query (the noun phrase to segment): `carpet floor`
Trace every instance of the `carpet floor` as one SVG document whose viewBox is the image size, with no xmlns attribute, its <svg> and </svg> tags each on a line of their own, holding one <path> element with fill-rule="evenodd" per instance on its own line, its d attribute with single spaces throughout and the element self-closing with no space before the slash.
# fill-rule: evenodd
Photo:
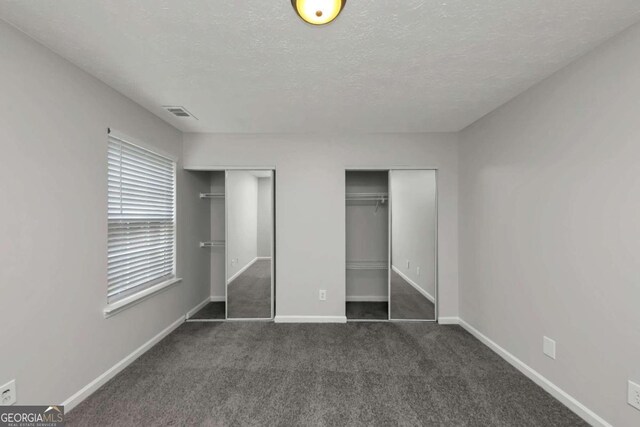
<svg viewBox="0 0 640 427">
<path fill-rule="evenodd" d="M 390 303 L 391 319 L 412 320 L 435 320 L 435 305 L 425 297 L 393 270 L 391 272 L 391 296 Z"/>
<path fill-rule="evenodd" d="M 581 419 L 460 327 L 420 323 L 278 324 L 267 322 L 193 322 L 182 325 L 70 412 L 67 417 L 68 426 L 150 426 L 154 425 L 267 426 L 372 426 L 376 425 L 499 426 L 585 426 Z"/>
<path fill-rule="evenodd" d="M 228 302 L 227 314 L 228 318 L 245 319 L 268 319 L 272 317 L 271 312 L 271 260 L 258 260 L 227 286 L 227 304 Z"/>
<path fill-rule="evenodd" d="M 225 320 L 225 302 L 210 302 L 188 319 L 190 320 Z"/>
</svg>

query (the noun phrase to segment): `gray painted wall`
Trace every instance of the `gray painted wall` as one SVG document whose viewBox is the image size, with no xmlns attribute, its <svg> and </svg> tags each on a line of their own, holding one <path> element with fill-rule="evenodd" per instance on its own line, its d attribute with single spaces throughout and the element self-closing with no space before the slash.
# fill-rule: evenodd
<svg viewBox="0 0 640 427">
<path fill-rule="evenodd" d="M 272 178 L 258 178 L 258 208 L 257 217 L 258 221 L 257 230 L 257 253 L 258 257 L 271 257 L 272 243 L 271 235 L 273 226 L 272 215 Z"/>
<path fill-rule="evenodd" d="M 0 90 L 3 107 L 0 116 L 0 136 L 3 163 L 0 172 L 4 208 L 0 211 L 0 311 L 6 320 L 0 330 L 0 342 L 4 343 L 0 356 L 0 384 L 16 378 L 18 404 L 61 403 L 178 319 L 208 295 L 207 253 L 199 251 L 198 244 L 202 230 L 207 228 L 207 211 L 198 209 L 198 192 L 208 187 L 207 181 L 178 169 L 178 273 L 183 282 L 108 319 L 102 315 L 106 302 L 107 252 L 107 128 L 111 127 L 154 146 L 177 157 L 181 157 L 181 134 L 158 118 L 8 25 L 0 21 Z"/>
<path fill-rule="evenodd" d="M 435 171 L 417 170 L 396 170 L 391 172 L 389 179 L 392 197 L 392 265 L 435 300 L 436 270 L 436 186 Z"/>
<path fill-rule="evenodd" d="M 440 316 L 458 316 L 457 203 L 457 181 L 458 167 L 457 134 L 400 134 L 339 136 L 305 135 L 248 135 L 184 134 L 185 167 L 241 166 L 246 167 L 271 166 L 276 168 L 276 237 L 277 315 L 306 316 L 345 316 L 345 169 L 358 166 L 418 166 L 439 168 L 439 199 L 440 217 L 439 228 Z M 327 289 L 327 301 L 319 301 L 318 289 Z"/>
<path fill-rule="evenodd" d="M 225 202 L 227 206 L 227 281 L 244 268 L 257 257 L 258 191 L 258 179 L 248 171 L 228 171 L 226 177 L 226 193 Z"/>
<path fill-rule="evenodd" d="M 640 412 L 626 404 L 627 378 L 640 383 L 640 178 L 640 26 L 636 26 L 541 83 L 464 131 L 461 136 L 460 205 L 460 313 L 462 318 L 615 426 L 640 426 Z M 557 361 L 542 355 L 543 334 L 557 340 Z"/>
</svg>

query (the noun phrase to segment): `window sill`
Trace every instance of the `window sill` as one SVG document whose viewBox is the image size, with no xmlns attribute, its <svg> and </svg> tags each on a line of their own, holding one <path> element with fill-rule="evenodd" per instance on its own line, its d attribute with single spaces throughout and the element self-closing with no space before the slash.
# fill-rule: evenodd
<svg viewBox="0 0 640 427">
<path fill-rule="evenodd" d="M 163 291 L 175 284 L 181 282 L 182 278 L 174 278 L 150 287 L 140 292 L 117 301 L 108 305 L 104 310 L 104 317 L 108 318 L 128 308 L 141 302 L 146 299 Z"/>
</svg>

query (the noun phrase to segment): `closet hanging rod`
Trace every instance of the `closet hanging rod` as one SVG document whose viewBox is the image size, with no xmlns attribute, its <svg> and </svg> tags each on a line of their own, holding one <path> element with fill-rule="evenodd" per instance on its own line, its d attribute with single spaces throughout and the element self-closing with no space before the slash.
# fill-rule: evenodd
<svg viewBox="0 0 640 427">
<path fill-rule="evenodd" d="M 222 198 L 226 197 L 225 196 L 225 193 L 200 193 L 200 198 L 203 199 Z"/>
<path fill-rule="evenodd" d="M 388 193 L 346 193 L 346 200 L 365 200 L 384 201 L 388 199 Z"/>
<path fill-rule="evenodd" d="M 348 261 L 346 264 L 346 268 L 349 270 L 388 270 L 388 261 Z"/>
<path fill-rule="evenodd" d="M 202 248 L 209 247 L 224 247 L 225 245 L 225 241 L 223 240 L 219 240 L 215 241 L 212 241 L 200 242 L 199 246 Z"/>
</svg>

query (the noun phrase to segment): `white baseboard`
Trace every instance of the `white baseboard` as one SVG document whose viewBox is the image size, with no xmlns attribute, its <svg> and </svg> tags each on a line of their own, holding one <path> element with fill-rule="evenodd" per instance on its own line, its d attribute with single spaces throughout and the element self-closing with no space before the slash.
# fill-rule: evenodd
<svg viewBox="0 0 640 427">
<path fill-rule="evenodd" d="M 143 354 L 178 327 L 185 322 L 185 315 L 181 317 L 148 341 L 118 362 L 116 364 L 62 403 L 67 413 L 75 407 L 128 366 Z"/>
<path fill-rule="evenodd" d="M 211 302 L 225 302 L 226 300 L 225 296 L 211 296 L 209 300 Z"/>
<path fill-rule="evenodd" d="M 430 302 L 435 303 L 435 299 L 433 296 L 423 289 L 411 279 L 407 276 L 395 266 L 392 266 L 392 270 L 395 272 L 400 276 L 408 283 L 429 300 Z"/>
<path fill-rule="evenodd" d="M 346 316 L 287 316 L 277 315 L 274 319 L 274 323 L 346 323 Z"/>
<path fill-rule="evenodd" d="M 239 276 L 250 267 L 259 259 L 256 257 L 248 263 L 241 269 L 230 278 L 227 280 L 227 284 L 229 284 L 235 279 Z"/>
<path fill-rule="evenodd" d="M 386 296 L 347 296 L 346 299 L 347 302 L 386 302 L 388 301 L 388 297 Z"/>
<path fill-rule="evenodd" d="M 457 317 L 439 317 L 438 319 L 438 323 L 442 325 L 457 325 L 460 323 L 460 319 Z"/>
<path fill-rule="evenodd" d="M 201 309 L 210 302 L 210 297 L 207 297 L 207 298 L 198 304 L 193 308 L 186 313 L 185 318 L 188 319 L 190 318 Z"/>
<path fill-rule="evenodd" d="M 462 319 L 459 319 L 459 323 L 462 327 L 530 379 L 579 416 L 588 423 L 593 426 L 612 427 L 608 422 L 567 393 L 554 384 L 549 380 L 496 343 L 469 324 Z"/>
<path fill-rule="evenodd" d="M 272 258 L 271 256 L 261 257 L 263 256 L 259 256 L 255 259 L 260 260 L 271 260 Z"/>
</svg>

